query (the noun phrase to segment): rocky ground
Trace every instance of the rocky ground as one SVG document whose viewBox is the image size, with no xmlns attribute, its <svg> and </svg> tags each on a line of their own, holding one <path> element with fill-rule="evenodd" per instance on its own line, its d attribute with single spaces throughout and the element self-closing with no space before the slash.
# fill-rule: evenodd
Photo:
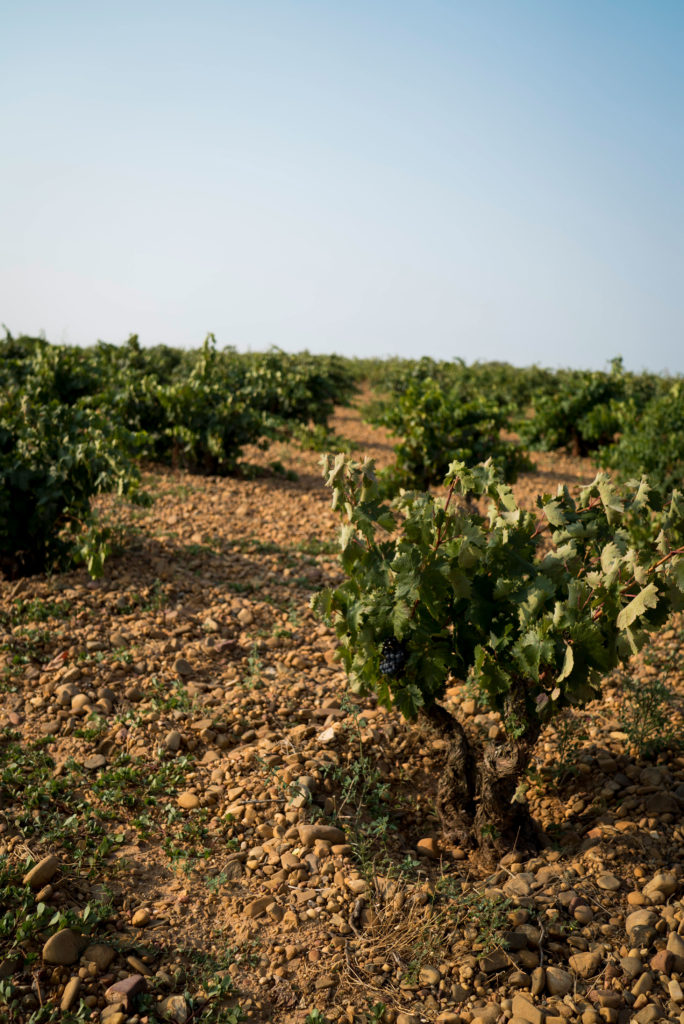
<svg viewBox="0 0 684 1024">
<path fill-rule="evenodd" d="M 382 709 L 347 698 L 331 634 L 309 611 L 309 598 L 322 585 L 337 578 L 336 529 L 315 453 L 281 445 L 256 461 L 280 460 L 299 478 L 207 479 L 169 472 L 149 473 L 146 484 L 156 500 L 149 509 L 109 508 L 125 535 L 125 546 L 95 583 L 82 571 L 0 585 L 0 1020 L 27 1022 L 92 1020 L 115 1024 L 162 1021 L 349 1022 L 504 1022 L 536 1024 L 684 1021 L 684 752 L 681 748 L 684 624 L 674 620 L 627 670 L 609 680 L 604 701 L 560 722 L 542 736 L 528 791 L 532 812 L 546 832 L 541 851 L 511 852 L 485 874 L 469 851 L 445 844 L 434 808 L 434 782 L 444 755 L 441 741 Z M 591 465 L 555 455 L 537 457 L 537 469 L 515 487 L 522 502 L 565 481 L 573 489 L 594 477 Z M 382 464 L 392 456 L 387 438 L 346 409 L 334 426 Z M 497 736 L 501 724 L 455 682 L 447 697 L 469 728 Z"/>
</svg>

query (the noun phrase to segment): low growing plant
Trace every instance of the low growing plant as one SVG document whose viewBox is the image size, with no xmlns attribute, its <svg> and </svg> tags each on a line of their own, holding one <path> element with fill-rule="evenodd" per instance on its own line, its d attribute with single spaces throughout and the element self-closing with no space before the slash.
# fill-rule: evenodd
<svg viewBox="0 0 684 1024">
<path fill-rule="evenodd" d="M 381 499 L 372 461 L 357 464 L 341 454 L 326 460 L 326 476 L 333 493 L 333 507 L 344 520 L 340 536 L 341 562 L 347 578 L 339 587 L 322 591 L 314 600 L 314 607 L 337 631 L 340 655 L 354 693 L 376 692 L 381 705 L 397 707 L 409 720 L 424 715 L 449 742 L 447 762 L 438 782 L 438 804 L 446 829 L 461 843 L 473 834 L 481 845 L 507 849 L 518 837 L 534 842 L 534 834 L 519 788 L 543 725 L 567 706 L 581 706 L 599 696 L 604 676 L 642 647 L 650 632 L 662 626 L 671 611 L 684 607 L 684 548 L 672 544 L 684 524 L 684 498 L 674 491 L 659 517 L 660 533 L 647 534 L 638 547 L 632 546 L 625 522 L 636 518 L 647 524 L 654 519 L 646 480 L 620 491 L 602 474 L 574 500 L 566 487 L 538 498 L 536 512 L 523 511 L 489 462 L 470 469 L 457 461 L 450 466 L 444 497 L 405 491 L 390 505 Z M 459 721 L 441 703 L 449 677 L 471 680 L 481 702 L 501 714 L 505 735 L 504 741 L 471 739 Z M 463 500 L 471 497 L 491 500 L 487 516 L 481 515 Z"/>
<path fill-rule="evenodd" d="M 623 683 L 624 699 L 619 718 L 621 728 L 628 735 L 630 748 L 636 756 L 646 757 L 668 748 L 675 740 L 671 727 L 671 707 L 673 695 L 664 682 L 656 676 L 637 678 L 627 675 Z"/>
<path fill-rule="evenodd" d="M 454 457 L 469 467 L 491 457 L 496 461 L 507 481 L 515 480 L 518 473 L 532 466 L 519 445 L 501 437 L 501 431 L 508 426 L 510 411 L 506 406 L 487 399 L 479 393 L 469 392 L 461 381 L 447 383 L 429 377 L 409 380 L 403 391 L 381 405 L 372 417 L 372 422 L 383 425 L 402 438 L 395 448 L 395 463 L 384 472 L 383 481 L 389 493 L 402 486 L 424 488 L 441 483 Z"/>
<path fill-rule="evenodd" d="M 7 396 L 0 400 L 0 570 L 11 578 L 45 571 L 75 561 L 85 561 L 91 575 L 101 575 L 104 560 L 109 552 L 109 534 L 91 508 L 91 497 L 104 492 L 114 492 L 134 498 L 138 495 L 139 473 L 132 461 L 135 438 L 129 431 L 109 424 L 95 413 L 54 403 L 41 405 L 26 394 Z"/>
<path fill-rule="evenodd" d="M 666 391 L 653 397 L 646 405 L 631 401 L 623 418 L 622 433 L 616 443 L 601 452 L 602 463 L 614 469 L 623 480 L 645 473 L 653 484 L 665 490 L 680 486 L 684 480 L 684 385 L 679 379 Z"/>
</svg>

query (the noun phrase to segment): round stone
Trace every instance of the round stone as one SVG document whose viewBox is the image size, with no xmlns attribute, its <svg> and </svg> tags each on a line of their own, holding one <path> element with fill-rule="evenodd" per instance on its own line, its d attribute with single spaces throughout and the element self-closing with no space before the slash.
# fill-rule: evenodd
<svg viewBox="0 0 684 1024">
<path fill-rule="evenodd" d="M 561 996 L 565 995 L 572 990 L 574 983 L 572 974 L 559 968 L 550 965 L 546 970 L 546 988 L 550 995 Z"/>
<path fill-rule="evenodd" d="M 599 887 L 605 891 L 615 891 L 619 890 L 622 884 L 620 880 L 613 873 L 605 872 L 597 877 L 596 882 Z"/>
<path fill-rule="evenodd" d="M 181 808 L 189 810 L 199 807 L 200 801 L 198 796 L 194 793 L 187 791 L 180 793 L 177 799 L 177 803 Z"/>
<path fill-rule="evenodd" d="M 167 750 L 173 751 L 177 751 L 180 749 L 182 738 L 180 733 L 176 730 L 172 730 L 165 736 L 164 745 Z"/>
<path fill-rule="evenodd" d="M 416 846 L 418 854 L 428 857 L 430 859 L 438 860 L 440 857 L 440 852 L 438 844 L 434 837 L 426 837 L 419 840 Z"/>
<path fill-rule="evenodd" d="M 427 966 L 421 969 L 419 973 L 419 977 L 421 984 L 428 986 L 434 986 L 438 985 L 441 979 L 441 974 L 436 968 Z"/>
<path fill-rule="evenodd" d="M 59 868 L 59 861 L 57 857 L 51 854 L 45 857 L 32 867 L 23 879 L 23 884 L 27 885 L 36 890 L 40 889 L 50 881 Z"/>
<path fill-rule="evenodd" d="M 47 940 L 42 951 L 42 957 L 45 963 L 60 965 L 72 965 L 79 959 L 79 945 L 77 936 L 71 929 L 65 928 L 57 932 Z"/>
<path fill-rule="evenodd" d="M 99 971 L 105 972 L 117 954 L 112 947 L 103 943 L 94 943 L 86 948 L 84 952 L 83 957 L 86 962 L 94 963 Z"/>
<path fill-rule="evenodd" d="M 77 976 L 73 976 L 67 983 L 64 989 L 60 1003 L 60 1008 L 63 1013 L 69 1011 L 75 1002 L 79 992 L 81 984 L 81 979 Z"/>
<path fill-rule="evenodd" d="M 106 758 L 100 754 L 96 754 L 89 757 L 83 762 L 83 766 L 88 770 L 96 770 L 106 766 Z"/>
</svg>

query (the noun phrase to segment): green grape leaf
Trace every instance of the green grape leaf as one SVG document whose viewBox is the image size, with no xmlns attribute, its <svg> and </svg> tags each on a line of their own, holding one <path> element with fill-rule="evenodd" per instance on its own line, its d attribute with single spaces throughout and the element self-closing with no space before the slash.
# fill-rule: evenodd
<svg viewBox="0 0 684 1024">
<path fill-rule="evenodd" d="M 557 677 L 557 682 L 560 682 L 568 678 L 572 672 L 574 667 L 574 656 L 572 647 L 568 644 L 566 644 L 564 658 L 562 668 L 560 673 Z"/>
<path fill-rule="evenodd" d="M 651 583 L 642 590 L 625 606 L 621 610 L 617 617 L 617 625 L 618 629 L 623 630 L 629 626 L 649 609 L 655 608 L 658 603 L 658 591 L 656 585 Z"/>
<path fill-rule="evenodd" d="M 393 610 L 392 617 L 392 624 L 394 636 L 399 640 L 402 640 L 404 636 L 411 617 L 411 608 L 403 601 L 396 604 Z"/>
<path fill-rule="evenodd" d="M 549 523 L 555 527 L 560 527 L 565 525 L 567 521 L 567 517 L 565 511 L 561 506 L 560 502 L 556 500 L 552 500 L 543 506 L 543 511 Z"/>
</svg>

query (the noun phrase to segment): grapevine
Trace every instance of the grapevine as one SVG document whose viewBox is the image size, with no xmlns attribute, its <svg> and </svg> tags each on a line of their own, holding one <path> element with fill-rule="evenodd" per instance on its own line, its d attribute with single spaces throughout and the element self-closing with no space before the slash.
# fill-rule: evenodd
<svg viewBox="0 0 684 1024">
<path fill-rule="evenodd" d="M 333 493 L 333 506 L 344 520 L 340 538 L 341 560 L 347 578 L 339 587 L 321 592 L 314 603 L 317 610 L 336 630 L 341 658 L 354 693 L 376 693 L 381 704 L 397 707 L 409 720 L 422 715 L 450 738 L 453 758 L 442 782 L 441 807 L 479 838 L 530 832 L 522 809 L 513 801 L 542 727 L 565 707 L 582 705 L 600 696 L 603 677 L 643 646 L 652 631 L 661 627 L 671 612 L 684 607 L 684 547 L 677 541 L 684 525 L 684 498 L 675 490 L 663 505 L 644 480 L 620 490 L 602 473 L 574 500 L 564 486 L 554 495 L 539 495 L 535 512 L 522 510 L 490 461 L 472 468 L 456 462 L 449 468 L 444 498 L 421 492 L 405 492 L 391 504 L 382 500 L 372 462 L 356 463 L 341 454 L 326 461 L 326 480 Z M 469 681 L 483 704 L 500 714 L 506 737 L 502 743 L 477 745 L 442 703 L 449 680 Z M 490 500 L 486 515 L 473 509 L 472 500 Z M 640 542 L 632 543 L 634 522 L 640 524 Z"/>
</svg>

